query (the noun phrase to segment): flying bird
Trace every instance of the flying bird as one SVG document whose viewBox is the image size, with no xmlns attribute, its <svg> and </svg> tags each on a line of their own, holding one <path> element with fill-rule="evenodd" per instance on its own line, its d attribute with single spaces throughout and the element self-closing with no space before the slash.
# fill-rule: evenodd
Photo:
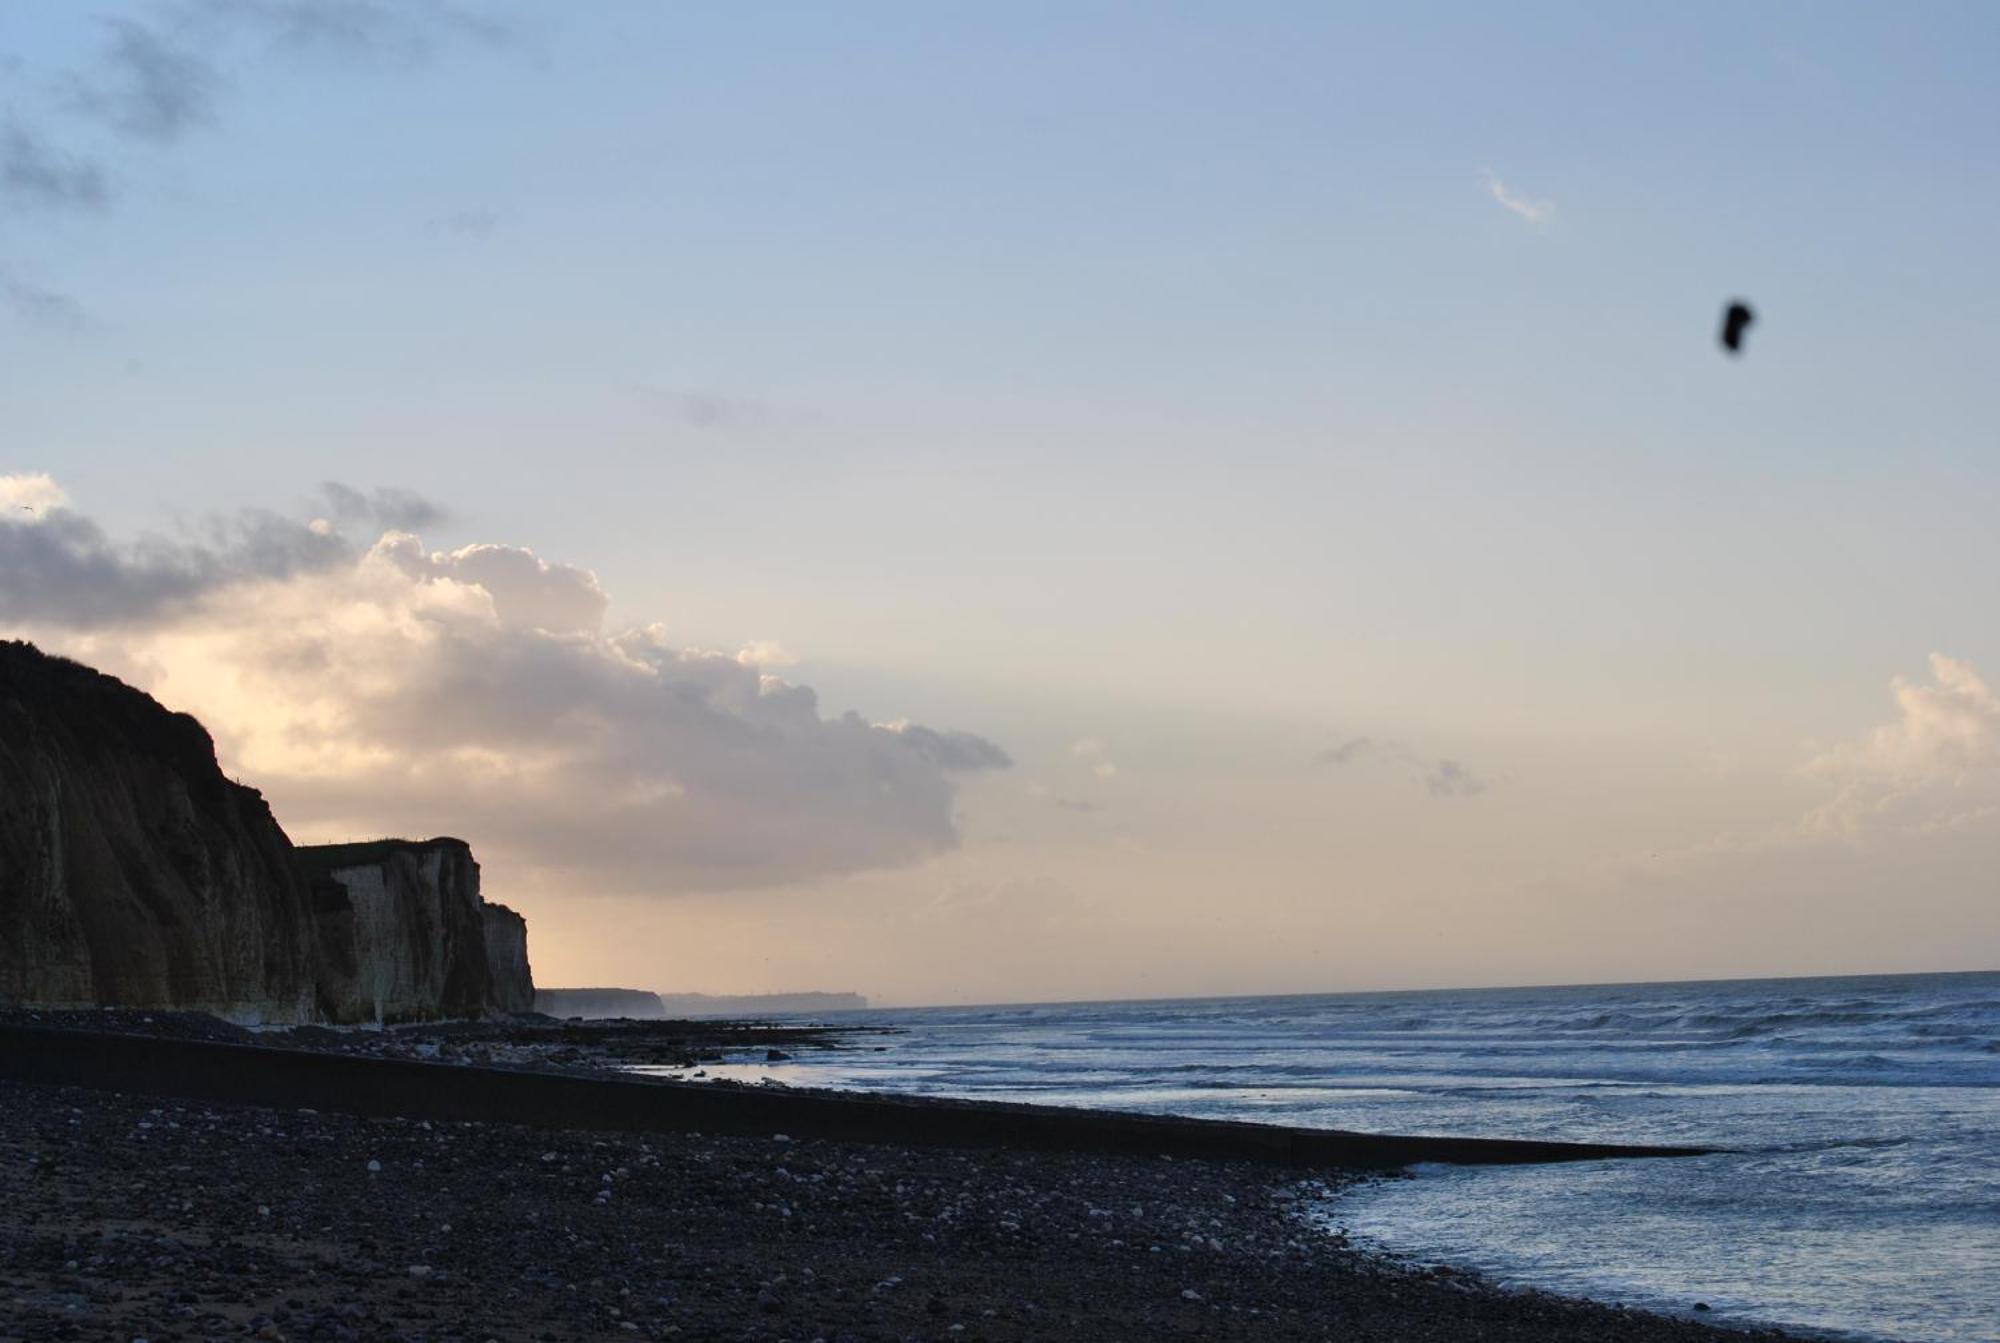
<svg viewBox="0 0 2000 1343">
<path fill-rule="evenodd" d="M 1725 350 L 1734 356 L 1741 352 L 1744 338 L 1748 329 L 1756 320 L 1754 312 L 1748 304 L 1741 300 L 1733 300 L 1726 306 L 1720 336 L 1720 341 Z"/>
</svg>

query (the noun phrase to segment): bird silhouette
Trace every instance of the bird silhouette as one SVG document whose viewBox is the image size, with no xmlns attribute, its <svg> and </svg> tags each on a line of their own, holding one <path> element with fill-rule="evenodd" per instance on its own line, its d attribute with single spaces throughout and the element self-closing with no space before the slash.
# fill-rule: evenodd
<svg viewBox="0 0 2000 1343">
<path fill-rule="evenodd" d="M 1746 301 L 1734 300 L 1726 306 L 1720 336 L 1720 341 L 1725 350 L 1732 355 L 1740 354 L 1746 332 L 1756 319 L 1754 312 Z"/>
</svg>

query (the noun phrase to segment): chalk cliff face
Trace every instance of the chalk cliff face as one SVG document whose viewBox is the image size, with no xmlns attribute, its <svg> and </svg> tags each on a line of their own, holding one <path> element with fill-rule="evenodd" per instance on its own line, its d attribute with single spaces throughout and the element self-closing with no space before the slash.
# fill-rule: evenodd
<svg viewBox="0 0 2000 1343">
<path fill-rule="evenodd" d="M 338 886 L 347 908 L 332 891 L 321 885 L 322 944 L 331 953 L 319 987 L 320 1011 L 336 1022 L 398 1022 L 434 1016 L 460 1017 L 478 1015 L 494 1002 L 478 865 L 463 840 L 439 838 L 426 841 L 387 840 L 361 844 L 302 846 L 295 851 L 301 867 L 317 880 Z M 340 955 L 342 939 L 352 940 L 352 957 Z"/>
<path fill-rule="evenodd" d="M 39 1004 L 159 1006 L 207 1010 L 249 1019 L 299 1020 L 313 1011 L 314 930 L 308 888 L 291 863 L 291 846 L 258 792 L 225 779 L 216 763 L 212 740 L 199 724 L 112 678 L 20 643 L 0 643 L 0 995 Z"/>
<path fill-rule="evenodd" d="M 223 777 L 211 741 L 198 722 L 109 677 L 20 643 L 0 643 L 0 998 L 42 1005 L 187 1008 L 258 1021 L 376 1022 L 529 1010 L 534 998 L 521 916 L 481 901 L 478 865 L 462 840 L 293 847 L 256 791 Z"/>
<path fill-rule="evenodd" d="M 487 960 L 492 978 L 488 1001 L 493 1010 L 511 1014 L 535 1011 L 535 991 L 527 951 L 526 921 L 520 914 L 504 905 L 487 903 L 483 908 Z"/>
</svg>

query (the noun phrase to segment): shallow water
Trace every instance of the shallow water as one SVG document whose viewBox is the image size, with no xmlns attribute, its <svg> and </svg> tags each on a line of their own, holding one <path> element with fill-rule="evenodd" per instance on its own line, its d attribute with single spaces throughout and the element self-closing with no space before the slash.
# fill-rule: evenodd
<svg viewBox="0 0 2000 1343">
<path fill-rule="evenodd" d="M 1771 1322 L 1859 1337 L 1959 1343 L 2000 1337 L 2000 973 L 916 1010 L 841 1014 L 834 1021 L 899 1025 L 905 1033 L 864 1039 L 864 1047 L 772 1065 L 709 1068 L 709 1074 L 797 1083 L 1096 1106 L 1368 1131 L 1723 1145 L 1732 1153 L 1695 1159 L 1487 1169 L 1420 1169 L 1415 1179 L 1365 1186 L 1321 1211 L 1325 1220 L 1392 1252 L 1479 1268 L 1505 1281 L 1673 1310 L 1708 1303 L 1712 1319 Z"/>
</svg>

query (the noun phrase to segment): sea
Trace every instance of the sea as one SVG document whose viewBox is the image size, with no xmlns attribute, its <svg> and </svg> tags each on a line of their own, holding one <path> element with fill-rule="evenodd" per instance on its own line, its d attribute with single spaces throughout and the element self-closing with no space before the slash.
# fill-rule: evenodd
<svg viewBox="0 0 2000 1343">
<path fill-rule="evenodd" d="M 1824 1337 L 1930 1343 L 2000 1340 L 2000 972 L 910 1009 L 832 1014 L 829 1023 L 887 1028 L 855 1037 L 851 1047 L 769 1064 L 709 1066 L 707 1074 L 744 1080 L 1120 1109 L 1373 1132 L 1689 1145 L 1727 1149 L 1714 1156 L 1519 1167 L 1425 1167 L 1338 1193 L 1304 1215 L 1387 1256 L 1477 1269 L 1496 1281 L 1729 1323 L 1779 1325 Z"/>
</svg>

